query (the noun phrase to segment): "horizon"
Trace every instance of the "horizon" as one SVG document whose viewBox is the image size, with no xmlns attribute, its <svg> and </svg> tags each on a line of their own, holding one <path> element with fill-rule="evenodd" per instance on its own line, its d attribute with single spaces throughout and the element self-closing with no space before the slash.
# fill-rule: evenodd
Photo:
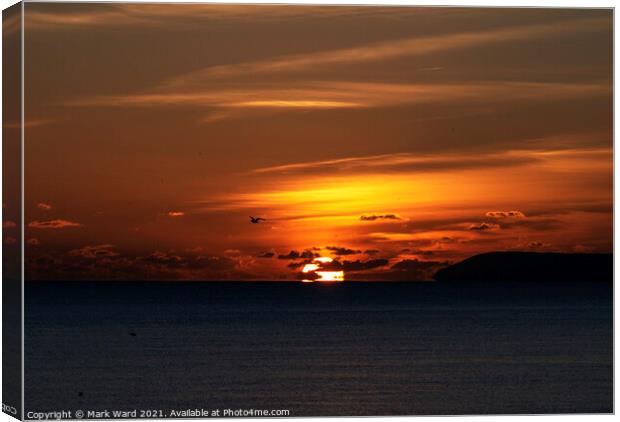
<svg viewBox="0 0 620 422">
<path fill-rule="evenodd" d="M 512 9 L 400 6 L 302 6 L 271 5 L 59 4 L 29 3 L 25 5 L 25 163 L 25 273 L 28 280 L 294 281 L 306 277 L 366 281 L 427 281 L 438 269 L 478 254 L 495 251 L 611 253 L 613 249 L 613 160 L 612 11 L 588 9 Z M 4 248 L 17 247 L 16 222 L 4 220 Z"/>
<path fill-rule="evenodd" d="M 80 283 L 86 281 L 109 283 L 130 283 L 134 282 L 141 283 L 176 283 L 180 282 L 201 283 L 293 283 L 297 284 L 301 283 L 316 282 L 320 284 L 343 284 L 343 282 L 352 283 L 438 283 L 442 284 L 455 282 L 452 280 L 441 280 L 436 278 L 436 272 L 428 279 L 418 279 L 400 278 L 387 279 L 383 278 L 371 279 L 355 278 L 355 274 L 351 277 L 347 277 L 340 280 L 303 280 L 304 274 L 296 274 L 297 278 L 283 279 L 241 279 L 237 280 L 233 279 L 226 280 L 210 279 L 183 279 L 169 278 L 153 279 L 155 278 L 125 280 L 116 278 L 84 280 L 78 279 L 56 279 L 52 280 L 44 279 L 26 279 L 25 282 L 47 282 L 51 281 L 63 283 Z M 470 256 L 461 261 L 448 263 L 438 268 L 438 272 L 443 269 L 453 267 L 457 264 L 466 262 L 471 258 L 500 254 L 552 255 L 598 256 L 603 255 L 609 255 L 613 257 L 613 252 L 545 252 L 523 251 L 489 251 Z M 460 280 L 458 284 L 466 284 L 470 283 L 477 284 L 486 284 L 490 281 L 481 279 L 479 280 Z M 520 281 L 510 280 L 494 280 L 493 284 L 502 283 L 521 283 Z M 587 280 L 567 280 L 567 282 L 582 283 Z M 553 281 L 548 281 L 551 283 L 557 283 Z"/>
</svg>

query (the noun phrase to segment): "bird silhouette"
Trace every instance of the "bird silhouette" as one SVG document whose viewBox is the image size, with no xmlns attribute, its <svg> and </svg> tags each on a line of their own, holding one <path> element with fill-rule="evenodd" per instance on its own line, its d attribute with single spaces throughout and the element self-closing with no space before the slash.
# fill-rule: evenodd
<svg viewBox="0 0 620 422">
<path fill-rule="evenodd" d="M 266 219 L 259 217 L 255 217 L 249 216 L 250 220 L 251 218 L 251 223 L 256 224 L 257 224 L 261 221 L 266 221 Z"/>
</svg>

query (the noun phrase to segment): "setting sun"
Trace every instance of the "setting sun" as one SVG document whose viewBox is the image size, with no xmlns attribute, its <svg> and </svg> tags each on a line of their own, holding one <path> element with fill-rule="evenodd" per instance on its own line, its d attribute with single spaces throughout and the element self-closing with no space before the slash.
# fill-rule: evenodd
<svg viewBox="0 0 620 422">
<path fill-rule="evenodd" d="M 303 273 L 306 273 L 318 270 L 319 268 L 319 266 L 315 264 L 306 264 L 302 270 Z"/>
<path fill-rule="evenodd" d="M 321 277 L 316 280 L 317 281 L 344 281 L 344 272 L 342 271 L 318 271 L 315 273 Z"/>
<path fill-rule="evenodd" d="M 312 279 L 303 279 L 302 281 L 307 283 L 316 281 L 325 282 L 340 281 L 344 281 L 344 271 L 340 270 L 335 271 L 331 270 L 329 271 L 325 271 L 321 264 L 329 264 L 333 262 L 333 259 L 329 257 L 315 257 L 312 262 L 305 265 L 302 270 L 302 273 L 307 274 L 311 273 L 319 277 Z"/>
</svg>

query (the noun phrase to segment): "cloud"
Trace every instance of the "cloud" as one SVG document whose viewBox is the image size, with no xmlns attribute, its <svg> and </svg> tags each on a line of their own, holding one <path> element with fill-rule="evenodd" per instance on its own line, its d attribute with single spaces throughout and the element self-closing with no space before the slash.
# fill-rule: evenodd
<svg viewBox="0 0 620 422">
<path fill-rule="evenodd" d="M 3 123 L 2 127 L 8 129 L 31 128 L 40 126 L 52 123 L 55 120 L 49 119 L 34 119 L 26 121 L 22 124 L 22 122 L 20 121 L 9 122 Z"/>
<path fill-rule="evenodd" d="M 495 230 L 500 228 L 499 224 L 491 223 L 486 223 L 482 223 L 469 225 L 467 229 L 471 231 L 482 231 Z"/>
<path fill-rule="evenodd" d="M 550 246 L 549 244 L 538 241 L 533 241 L 527 244 L 528 248 L 534 249 L 538 249 L 543 248 Z"/>
<path fill-rule="evenodd" d="M 79 223 L 66 220 L 62 219 L 54 219 L 56 220 L 42 221 L 33 221 L 28 224 L 28 228 L 41 229 L 52 229 L 73 228 L 82 227 L 83 225 Z"/>
<path fill-rule="evenodd" d="M 42 209 L 40 210 L 48 211 L 54 208 L 53 207 L 51 204 L 41 202 L 37 204 L 37 208 Z"/>
<path fill-rule="evenodd" d="M 195 270 L 209 270 L 217 272 L 228 272 L 236 268 L 237 264 L 236 260 L 230 258 L 215 256 L 205 256 L 187 257 L 173 256 L 161 253 L 158 255 L 153 254 L 150 258 L 152 262 L 165 263 L 171 258 L 174 265 L 179 265 L 183 268 Z"/>
<path fill-rule="evenodd" d="M 525 214 L 520 211 L 491 211 L 484 214 L 488 217 L 496 218 L 500 219 L 505 218 L 525 218 Z"/>
<path fill-rule="evenodd" d="M 27 240 L 27 244 L 34 246 L 39 246 L 41 243 L 38 238 L 31 238 Z"/>
<path fill-rule="evenodd" d="M 424 37 L 416 37 L 371 43 L 354 47 L 278 57 L 264 60 L 228 65 L 213 66 L 176 77 L 163 85 L 176 88 L 200 85 L 207 80 L 265 73 L 297 72 L 337 65 L 350 65 L 367 62 L 383 61 L 402 57 L 416 57 L 444 51 L 461 50 L 486 45 L 504 43 L 514 41 L 536 39 L 545 36 L 558 36 L 583 32 L 597 32 L 608 30 L 610 22 L 607 18 L 597 18 L 519 26 L 482 31 L 470 32 Z"/>
<path fill-rule="evenodd" d="M 273 258 L 275 255 L 275 253 L 273 252 L 262 252 L 257 255 L 258 258 Z"/>
<path fill-rule="evenodd" d="M 484 168 L 519 166 L 541 162 L 543 158 L 534 153 L 527 151 L 508 151 L 504 152 L 480 154 L 424 154 L 402 153 L 375 155 L 359 157 L 352 157 L 275 166 L 255 169 L 252 173 L 283 175 L 281 174 L 319 175 L 348 174 L 354 171 L 360 173 L 366 173 L 370 174 L 392 172 L 433 172 L 445 170 L 462 170 Z"/>
<path fill-rule="evenodd" d="M 284 254 L 278 255 L 278 259 L 283 260 L 307 259 L 309 259 L 314 258 L 319 256 L 318 254 L 313 252 L 310 250 L 306 250 L 302 252 L 294 251 L 296 250 L 291 250 L 288 254 Z"/>
<path fill-rule="evenodd" d="M 390 262 L 386 259 L 357 260 L 353 261 L 345 260 L 341 261 L 335 258 L 332 262 L 320 262 L 312 261 L 320 267 L 315 271 L 344 271 L 345 273 L 350 272 L 356 272 L 367 271 L 386 266 Z M 305 265 L 310 261 L 305 262 L 297 262 L 289 264 L 289 268 L 295 269 Z"/>
<path fill-rule="evenodd" d="M 310 260 L 304 260 L 306 261 L 291 262 L 287 264 L 287 267 L 291 269 L 295 270 L 302 267 L 311 262 Z"/>
<path fill-rule="evenodd" d="M 360 216 L 360 220 L 365 221 L 387 220 L 401 220 L 401 217 L 395 214 L 373 214 L 367 215 L 365 214 Z"/>
<path fill-rule="evenodd" d="M 10 220 L 5 220 L 2 225 L 3 229 L 7 229 L 14 228 L 17 226 L 15 222 Z"/>
<path fill-rule="evenodd" d="M 4 244 L 9 245 L 17 243 L 17 239 L 14 239 L 16 238 L 10 236 L 6 236 L 5 238 L 4 236 Z"/>
<path fill-rule="evenodd" d="M 355 250 L 343 247 L 333 246 L 326 246 L 325 249 L 328 250 L 336 255 L 341 256 L 358 254 L 362 252 L 359 250 Z"/>
<path fill-rule="evenodd" d="M 375 255 L 379 253 L 380 251 L 376 249 L 369 249 L 364 251 L 364 253 L 368 255 Z"/>
<path fill-rule="evenodd" d="M 105 257 L 114 257 L 120 254 L 114 250 L 115 246 L 110 244 L 100 244 L 102 245 L 87 246 L 77 249 L 70 250 L 68 254 L 71 256 L 78 256 L 84 258 L 93 259 Z"/>
<path fill-rule="evenodd" d="M 396 263 L 391 267 L 394 271 L 390 274 L 396 279 L 419 280 L 431 280 L 433 275 L 438 269 L 448 265 L 448 262 L 436 261 L 423 261 L 416 259 L 406 259 Z"/>
<path fill-rule="evenodd" d="M 48 10 L 33 9 L 28 12 L 26 23 L 28 30 L 70 30 L 88 27 L 115 28 L 130 25 L 134 27 L 152 27 L 161 30 L 196 30 L 196 26 L 191 23 L 198 23 L 204 26 L 212 27 L 218 24 L 228 25 L 235 21 L 245 22 L 249 20 L 269 22 L 286 19 L 286 21 L 296 18 L 307 19 L 311 17 L 333 17 L 338 15 L 360 13 L 359 9 L 344 8 L 304 6 L 300 7 L 291 7 L 282 5 L 200 4 L 143 4 L 97 4 L 77 11 L 64 9 L 60 6 Z M 383 8 L 373 7 L 372 14 L 395 14 L 394 8 Z M 337 13 L 340 9 L 345 13 Z"/>
<path fill-rule="evenodd" d="M 364 271 L 373 269 L 381 267 L 388 265 L 389 261 L 386 259 L 371 259 L 373 260 L 362 261 L 358 260 L 354 261 L 342 261 L 342 268 L 345 272 L 349 272 Z"/>
<path fill-rule="evenodd" d="M 26 267 L 27 279 L 60 279 L 67 280 L 80 279 L 103 280 L 177 280 L 181 279 L 192 280 L 230 280 L 253 279 L 253 275 L 239 269 L 239 260 L 227 257 L 187 254 L 180 254 L 173 251 L 155 251 L 146 255 L 136 255 L 117 252 L 113 245 L 103 244 L 73 249 L 65 253 L 59 252 L 27 256 Z"/>
<path fill-rule="evenodd" d="M 514 101 L 544 101 L 603 96 L 612 96 L 611 82 L 589 83 L 558 83 L 502 81 L 498 82 L 475 82 L 464 84 L 447 83 L 441 84 L 419 84 L 335 81 L 326 80 L 310 81 L 301 81 L 267 85 L 253 84 L 228 88 L 222 87 L 215 87 L 207 91 L 195 88 L 188 92 L 182 91 L 156 92 L 121 95 L 86 97 L 70 100 L 64 103 L 68 106 L 131 107 L 197 107 L 226 109 L 230 111 L 244 109 L 321 109 L 386 107 L 417 104 L 460 103 L 470 105 L 474 103 L 491 104 Z"/>
<path fill-rule="evenodd" d="M 181 211 L 170 211 L 166 214 L 170 217 L 181 217 L 185 215 L 185 213 Z"/>
</svg>

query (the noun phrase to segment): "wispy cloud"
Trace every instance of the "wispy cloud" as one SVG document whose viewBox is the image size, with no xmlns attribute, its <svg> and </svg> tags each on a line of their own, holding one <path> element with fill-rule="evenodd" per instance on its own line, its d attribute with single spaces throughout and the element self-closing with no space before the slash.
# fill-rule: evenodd
<svg viewBox="0 0 620 422">
<path fill-rule="evenodd" d="M 12 129 L 29 128 L 36 127 L 49 124 L 55 121 L 52 119 L 34 119 L 30 120 L 26 120 L 23 125 L 21 121 L 13 122 L 7 122 L 3 123 L 3 128 Z"/>
<path fill-rule="evenodd" d="M 232 117 L 234 111 L 258 109 L 320 109 L 385 107 L 409 104 L 429 104 L 484 103 L 497 104 L 509 101 L 557 101 L 578 98 L 602 96 L 610 96 L 612 90 L 610 82 L 587 84 L 504 82 L 461 84 L 405 84 L 329 81 L 308 81 L 285 87 L 273 86 L 223 89 L 200 92 L 176 93 L 155 93 L 89 97 L 68 101 L 65 105 L 74 106 L 130 107 L 203 107 L 229 110 L 224 114 L 218 113 L 207 117 L 206 123 Z"/>
<path fill-rule="evenodd" d="M 67 30 L 88 26 L 107 27 L 114 28 L 128 25 L 145 27 L 154 26 L 166 30 L 187 30 L 187 24 L 193 22 L 207 23 L 211 25 L 221 23 L 226 24 L 237 21 L 258 20 L 271 22 L 284 19 L 288 20 L 298 18 L 305 19 L 321 17 L 332 19 L 336 17 L 353 17 L 371 14 L 397 16 L 403 8 L 385 7 L 364 7 L 291 5 L 259 4 L 253 5 L 237 4 L 148 4 L 98 4 L 87 8 L 82 7 L 80 12 L 56 6 L 54 10 L 35 10 L 31 8 L 28 12 L 26 22 L 29 30 L 56 30 L 60 28 Z M 423 9 L 427 12 L 431 9 Z M 421 13 L 422 9 L 417 9 Z"/>
<path fill-rule="evenodd" d="M 609 25 L 608 18 L 588 18 L 471 32 L 454 33 L 427 37 L 417 37 L 369 43 L 359 46 L 283 56 L 248 62 L 212 66 L 177 76 L 161 83 L 148 91 L 126 94 L 84 97 L 64 102 L 70 106 L 129 107 L 203 107 L 208 114 L 200 122 L 209 124 L 237 117 L 258 110 L 317 110 L 369 108 L 422 104 L 454 104 L 459 103 L 498 104 L 517 101 L 556 101 L 612 95 L 611 81 L 600 81 L 577 83 L 554 83 L 511 81 L 501 81 L 458 83 L 388 83 L 376 81 L 351 81 L 333 80 L 332 65 L 358 65 L 362 63 L 380 62 L 401 57 L 411 57 L 520 40 L 530 40 L 579 33 L 607 30 Z M 121 10 L 135 19 L 150 19 L 164 9 L 144 9 L 140 7 Z M 270 74 L 286 72 L 304 72 L 309 70 L 316 76 L 309 80 L 309 73 L 302 77 L 274 79 Z M 330 80 L 322 80 L 315 77 L 322 71 Z M 65 19 L 79 19 L 74 16 Z M 434 67 L 421 69 L 441 69 Z"/>
<path fill-rule="evenodd" d="M 262 174 L 288 174 L 292 175 L 323 174 L 329 175 L 346 174 L 353 171 L 361 173 L 408 172 L 429 172 L 445 170 L 455 171 L 482 168 L 506 167 L 548 162 L 551 167 L 556 160 L 570 160 L 574 166 L 582 166 L 586 169 L 591 169 L 599 159 L 608 159 L 612 152 L 610 148 L 592 148 L 579 150 L 575 149 L 545 150 L 509 150 L 498 152 L 476 153 L 447 153 L 435 154 L 401 153 L 339 158 L 280 165 L 254 169 L 251 173 Z"/>
<path fill-rule="evenodd" d="M 52 229 L 73 228 L 82 227 L 82 224 L 75 222 L 70 221 L 61 219 L 54 219 L 56 220 L 42 221 L 33 221 L 28 224 L 28 228 L 41 229 Z"/>
<path fill-rule="evenodd" d="M 402 57 L 420 56 L 445 51 L 456 50 L 520 40 L 529 40 L 547 36 L 560 36 L 560 35 L 608 30 L 609 19 L 592 18 L 561 22 L 511 27 L 477 32 L 468 32 L 426 37 L 416 37 L 368 44 L 356 47 L 285 56 L 271 59 L 235 64 L 213 66 L 176 77 L 163 85 L 169 87 L 192 86 L 207 79 L 218 78 L 228 78 L 240 75 L 281 72 L 299 71 L 332 65 L 352 64 L 375 61 L 382 61 Z"/>
<path fill-rule="evenodd" d="M 537 162 L 539 159 L 536 154 L 525 151 L 507 151 L 509 152 L 482 154 L 444 154 L 428 155 L 409 153 L 401 153 L 356 157 L 350 157 L 337 159 L 299 163 L 255 169 L 254 173 L 267 174 L 271 173 L 278 174 L 328 174 L 341 173 L 345 174 L 351 171 L 373 173 L 377 172 L 402 171 L 417 172 L 415 171 L 451 170 L 492 167 L 502 167 L 514 165 L 520 165 Z"/>
</svg>

